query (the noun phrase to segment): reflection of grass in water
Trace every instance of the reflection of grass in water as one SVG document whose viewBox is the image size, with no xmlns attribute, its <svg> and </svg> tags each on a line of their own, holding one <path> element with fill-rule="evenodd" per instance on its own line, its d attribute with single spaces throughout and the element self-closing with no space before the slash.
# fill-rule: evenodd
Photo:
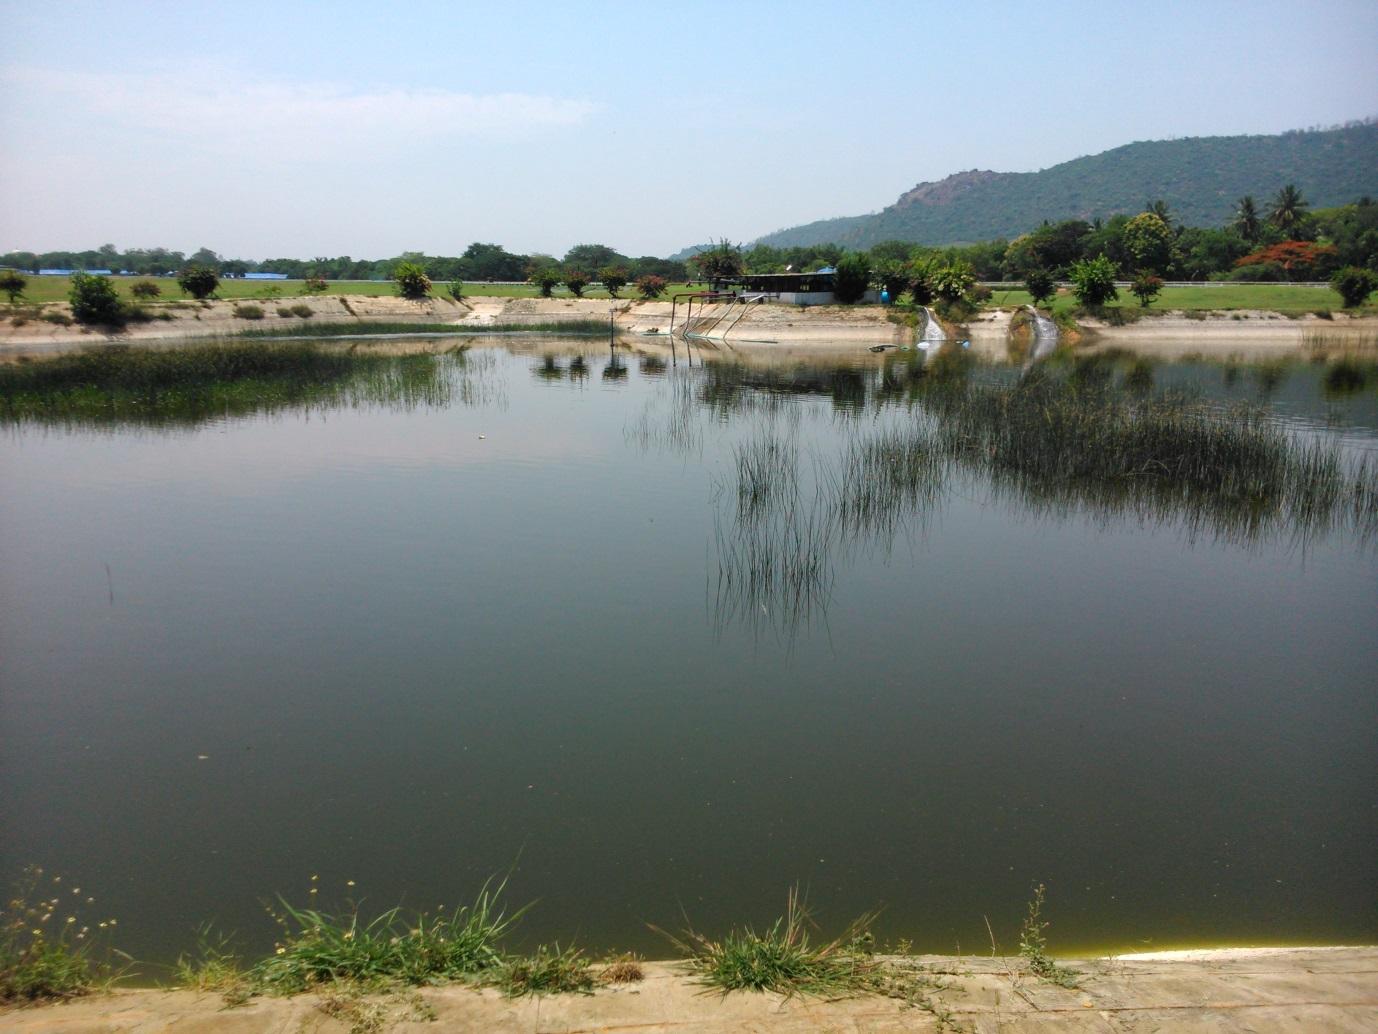
<svg viewBox="0 0 1378 1034">
<path fill-rule="evenodd" d="M 661 448 L 673 454 L 684 456 L 701 453 L 703 438 L 699 407 L 695 395 L 696 381 L 692 371 L 685 369 L 667 371 L 666 384 L 658 388 L 656 396 L 648 400 L 637 420 L 626 428 L 623 435 L 644 449 Z"/>
<path fill-rule="evenodd" d="M 461 401 L 472 404 L 493 399 L 492 387 L 476 375 L 492 370 L 492 362 L 470 361 L 462 347 L 438 356 L 426 353 L 389 355 L 356 346 L 345 350 L 311 343 L 220 342 L 175 349 L 152 349 L 112 346 L 0 367 L 0 421 L 65 425 L 195 425 L 207 420 L 308 407 L 332 408 L 383 405 L 402 407 L 449 404 L 458 390 Z"/>
</svg>

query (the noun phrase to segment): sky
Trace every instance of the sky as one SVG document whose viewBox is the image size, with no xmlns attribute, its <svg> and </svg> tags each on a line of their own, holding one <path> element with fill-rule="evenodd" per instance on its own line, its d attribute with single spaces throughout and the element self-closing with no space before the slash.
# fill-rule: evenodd
<svg viewBox="0 0 1378 1034">
<path fill-rule="evenodd" d="M 560 256 L 575 243 L 603 243 L 629 255 L 665 255 L 715 237 L 744 241 L 800 222 L 878 210 L 917 183 L 972 168 L 1027 172 L 1142 139 L 1284 131 L 1378 115 L 1378 1 L 1199 0 L 1189 3 L 711 3 L 330 2 L 0 2 L 0 251 L 160 246 L 190 252 L 204 245 L 227 257 L 395 256 L 405 250 L 454 255 L 476 240 Z"/>
</svg>

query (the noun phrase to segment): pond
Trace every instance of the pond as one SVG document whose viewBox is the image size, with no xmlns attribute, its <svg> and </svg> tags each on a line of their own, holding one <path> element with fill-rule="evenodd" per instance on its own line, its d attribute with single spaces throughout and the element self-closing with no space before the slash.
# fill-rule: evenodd
<svg viewBox="0 0 1378 1034">
<path fill-rule="evenodd" d="M 305 902 L 314 876 L 322 905 L 456 905 L 505 872 L 512 904 L 534 901 L 521 937 L 671 954 L 648 927 L 769 922 L 798 883 L 826 932 L 879 905 L 878 937 L 937 952 L 988 953 L 991 929 L 1008 952 L 1033 885 L 1047 883 L 1050 945 L 1062 954 L 1230 943 L 1369 943 L 1378 931 L 1378 584 L 1370 498 L 1239 503 L 1208 484 L 1106 490 L 1005 462 L 997 428 L 967 396 L 925 394 L 938 371 L 918 353 L 771 359 L 530 338 L 411 358 L 333 390 L 8 414 L 0 438 L 0 744 L 0 862 L 8 875 L 31 861 L 79 886 L 120 922 L 120 947 L 150 964 L 171 962 L 208 920 L 259 952 L 274 940 L 264 901 Z M 1114 355 L 1067 374 L 1196 393 L 1208 408 L 1249 401 L 1288 442 L 1333 450 L 1346 471 L 1378 454 L 1378 400 L 1372 382 L 1338 383 L 1322 363 L 1141 362 Z M 995 394 L 1021 382 L 1019 365 L 983 364 L 955 375 Z M 919 426 L 930 437 L 885 452 Z"/>
</svg>

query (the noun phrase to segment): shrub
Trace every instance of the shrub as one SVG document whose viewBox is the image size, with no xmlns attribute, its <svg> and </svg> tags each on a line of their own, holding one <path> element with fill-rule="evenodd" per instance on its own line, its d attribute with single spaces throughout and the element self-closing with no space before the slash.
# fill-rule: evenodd
<svg viewBox="0 0 1378 1034">
<path fill-rule="evenodd" d="M 113 326 L 123 325 L 125 319 L 125 310 L 113 284 L 107 277 L 90 275 L 78 272 L 71 276 L 70 299 L 73 317 L 80 323 Z"/>
<path fill-rule="evenodd" d="M 534 272 L 531 276 L 531 281 L 538 286 L 541 296 L 547 298 L 551 297 L 553 290 L 561 281 L 561 272 L 554 267 L 544 267 Z"/>
<path fill-rule="evenodd" d="M 1360 306 L 1374 290 L 1378 288 L 1378 274 L 1360 267 L 1348 266 L 1338 271 L 1331 279 L 1331 286 L 1341 297 L 1346 308 Z"/>
<path fill-rule="evenodd" d="M 646 275 L 637 279 L 636 287 L 643 299 L 654 299 L 659 297 L 666 291 L 666 283 L 663 278 L 653 275 Z"/>
<path fill-rule="evenodd" d="M 1289 280 L 1287 272 L 1280 263 L 1264 262 L 1244 266 L 1240 266 L 1224 274 L 1224 279 L 1234 282 L 1261 282 L 1272 283 L 1285 282 Z"/>
<path fill-rule="evenodd" d="M 1119 298 L 1115 283 L 1115 265 L 1102 253 L 1095 258 L 1078 261 L 1071 266 L 1070 275 L 1078 301 L 1084 306 L 1097 307 Z"/>
<path fill-rule="evenodd" d="M 133 283 L 130 289 L 133 296 L 138 299 L 147 300 L 159 297 L 161 293 L 161 287 L 155 281 L 148 279 L 141 279 Z"/>
<path fill-rule="evenodd" d="M 19 297 L 23 296 L 27 283 L 27 279 L 15 270 L 0 271 L 0 291 L 4 291 L 8 296 L 11 305 L 15 304 Z"/>
<path fill-rule="evenodd" d="M 970 263 L 963 259 L 957 258 L 935 269 L 930 278 L 931 287 L 936 296 L 946 302 L 951 303 L 965 297 L 975 281 L 975 273 Z"/>
<path fill-rule="evenodd" d="M 1028 275 L 1025 282 L 1025 286 L 1032 299 L 1033 303 L 1036 307 L 1052 298 L 1056 292 L 1056 282 L 1051 273 L 1043 269 L 1034 269 Z"/>
<path fill-rule="evenodd" d="M 590 279 L 588 275 L 580 272 L 571 272 L 564 274 L 563 281 L 564 284 L 576 298 L 582 297 L 582 292 L 589 283 Z"/>
<path fill-rule="evenodd" d="M 608 266 L 599 270 L 598 279 L 613 298 L 618 297 L 618 291 L 629 282 L 630 276 L 627 270 L 620 266 Z"/>
<path fill-rule="evenodd" d="M 237 318 L 252 320 L 258 320 L 264 318 L 264 311 L 260 306 L 249 304 L 240 305 L 236 304 L 233 309 L 233 315 Z"/>
<path fill-rule="evenodd" d="M 280 318 L 291 318 L 294 314 L 292 308 L 287 306 L 278 306 L 275 311 Z"/>
<path fill-rule="evenodd" d="M 1130 289 L 1142 306 L 1147 307 L 1161 292 L 1163 285 L 1163 280 L 1152 272 L 1140 271 L 1131 284 Z"/>
<path fill-rule="evenodd" d="M 295 316 L 304 319 L 310 318 L 315 314 L 309 305 L 299 303 L 290 307 L 290 313 Z"/>
<path fill-rule="evenodd" d="M 836 300 L 844 304 L 851 304 L 861 299 L 869 286 L 871 271 L 870 260 L 864 253 L 848 252 L 838 260 L 834 277 L 833 293 Z"/>
<path fill-rule="evenodd" d="M 401 262 L 394 268 L 392 276 L 400 296 L 412 300 L 421 300 L 428 297 L 432 289 L 432 282 L 421 265 L 411 262 Z"/>
<path fill-rule="evenodd" d="M 448 287 L 448 292 L 453 300 L 457 302 L 463 301 L 464 295 L 464 282 L 461 280 L 453 280 Z"/>
<path fill-rule="evenodd" d="M 978 306 L 987 302 L 991 299 L 993 293 L 990 287 L 979 283 L 974 283 L 967 294 L 968 300 Z"/>
<path fill-rule="evenodd" d="M 41 318 L 46 322 L 61 326 L 71 326 L 74 322 L 73 318 L 65 313 L 59 312 L 49 312 L 43 314 Z"/>
<path fill-rule="evenodd" d="M 186 293 L 199 300 L 208 298 L 218 289 L 219 283 L 218 277 L 214 271 L 208 268 L 200 266 L 190 266 L 179 275 L 177 282 L 180 288 Z"/>
<path fill-rule="evenodd" d="M 328 288 L 328 284 L 325 278 L 321 276 L 314 276 L 306 279 L 304 286 L 305 292 L 309 294 L 317 294 L 324 293 Z"/>
</svg>

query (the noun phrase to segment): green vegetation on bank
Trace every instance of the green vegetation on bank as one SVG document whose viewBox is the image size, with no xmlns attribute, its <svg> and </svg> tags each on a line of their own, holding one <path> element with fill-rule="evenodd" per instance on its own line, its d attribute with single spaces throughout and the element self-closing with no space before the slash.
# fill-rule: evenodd
<svg viewBox="0 0 1378 1034">
<path fill-rule="evenodd" d="M 318 909 L 319 878 L 312 876 L 308 907 L 282 902 L 269 910 L 279 929 L 272 953 L 256 958 L 239 953 L 232 940 L 202 926 L 195 951 L 181 956 L 172 968 L 170 986 L 222 995 L 227 1008 L 242 1006 L 255 996 L 317 995 L 323 1011 L 346 1022 L 353 1031 L 380 1031 L 395 1020 L 434 1018 L 414 989 L 445 984 L 497 989 L 507 996 L 593 993 L 598 987 L 639 982 L 645 976 L 639 956 L 615 953 L 598 958 L 573 945 L 543 944 L 528 952 L 510 952 L 505 943 L 530 906 L 509 911 L 503 900 L 507 880 L 486 882 L 469 905 L 432 914 L 390 909 L 369 916 L 353 904 L 337 913 Z M 962 1030 L 939 996 L 946 987 L 939 976 L 913 959 L 906 940 L 879 954 L 870 929 L 877 913 L 861 915 L 830 940 L 814 942 L 808 930 L 814 923 L 797 888 L 790 890 L 785 914 L 760 934 L 745 925 L 716 938 L 693 930 L 668 938 L 706 986 L 722 992 L 765 992 L 826 998 L 885 996 L 929 1012 L 940 1030 Z M 24 885 L 0 916 L 0 1005 L 57 1001 L 105 990 L 127 972 L 129 959 L 107 942 L 116 920 L 101 921 L 98 937 L 77 925 L 62 882 L 30 867 Z M 1031 975 L 1067 986 L 1070 973 L 1048 957 L 1040 916 L 1045 890 L 1039 884 L 1021 935 L 1021 954 Z M 1022 950 L 1034 929 L 1036 952 Z"/>
</svg>

